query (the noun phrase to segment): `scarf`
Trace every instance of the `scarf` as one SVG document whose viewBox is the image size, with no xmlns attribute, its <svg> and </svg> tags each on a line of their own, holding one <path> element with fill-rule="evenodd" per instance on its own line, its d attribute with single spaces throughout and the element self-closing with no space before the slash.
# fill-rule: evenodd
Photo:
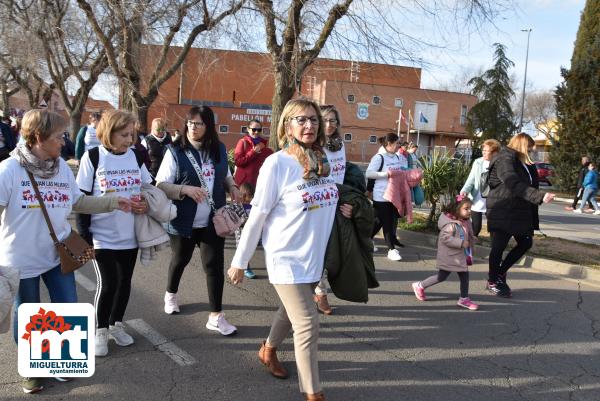
<svg viewBox="0 0 600 401">
<path fill-rule="evenodd" d="M 161 138 L 153 134 L 150 134 L 160 143 L 161 143 L 166 139 L 169 134 L 168 133 L 164 133 L 166 134 Z"/>
<path fill-rule="evenodd" d="M 14 150 L 10 153 L 12 157 L 18 160 L 20 165 L 35 176 L 45 179 L 52 178 L 58 174 L 60 165 L 59 158 L 44 161 L 35 156 L 27 146 L 23 143 L 19 143 Z"/>
<path fill-rule="evenodd" d="M 319 177 L 328 176 L 330 173 L 330 167 L 326 156 L 321 147 L 317 143 L 313 143 L 309 149 L 294 138 L 286 145 L 285 149 L 287 153 L 295 157 L 304 169 L 303 179 L 308 180 L 312 180 Z"/>
<path fill-rule="evenodd" d="M 327 137 L 326 147 L 329 151 L 334 152 L 341 150 L 343 145 L 343 141 L 341 137 L 336 134 L 330 135 L 332 136 Z"/>
<path fill-rule="evenodd" d="M 256 145 L 262 142 L 262 138 L 261 137 L 257 137 L 255 138 L 249 135 L 249 137 L 254 145 Z"/>
</svg>

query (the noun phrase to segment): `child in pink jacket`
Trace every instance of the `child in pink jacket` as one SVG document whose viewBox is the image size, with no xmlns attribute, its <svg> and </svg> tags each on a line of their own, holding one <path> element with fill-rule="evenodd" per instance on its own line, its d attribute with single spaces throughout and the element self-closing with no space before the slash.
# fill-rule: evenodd
<svg viewBox="0 0 600 401">
<path fill-rule="evenodd" d="M 437 260 L 438 273 L 422 281 L 413 283 L 412 287 L 417 300 L 426 301 L 425 289 L 446 280 L 452 272 L 456 272 L 460 280 L 460 297 L 456 305 L 471 310 L 478 310 L 479 306 L 471 301 L 468 294 L 469 286 L 469 279 L 468 266 L 472 265 L 472 247 L 475 240 L 470 220 L 472 202 L 468 197 L 459 195 L 447 206 L 444 214 L 439 217 L 438 226 L 440 230 L 438 239 Z"/>
</svg>

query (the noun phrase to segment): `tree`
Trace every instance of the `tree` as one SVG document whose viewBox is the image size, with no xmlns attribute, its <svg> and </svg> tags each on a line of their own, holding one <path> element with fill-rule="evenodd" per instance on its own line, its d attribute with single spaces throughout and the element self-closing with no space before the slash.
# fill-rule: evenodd
<svg viewBox="0 0 600 401">
<path fill-rule="evenodd" d="M 505 144 L 515 130 L 514 115 L 511 105 L 511 99 L 515 96 L 511 84 L 511 79 L 509 75 L 509 69 L 515 65 L 506 55 L 505 46 L 495 42 L 494 60 L 495 60 L 493 68 L 489 69 L 479 76 L 473 77 L 468 83 L 472 88 L 471 93 L 479 98 L 479 102 L 471 108 L 467 121 L 467 131 L 474 140 L 474 147 L 478 147 L 479 142 L 489 139 L 495 139 Z"/>
<path fill-rule="evenodd" d="M 20 88 L 10 73 L 3 68 L 0 68 L 0 98 L 1 104 L 0 109 L 4 115 L 8 115 L 10 113 L 10 109 L 9 98 L 15 94 L 19 92 Z"/>
<path fill-rule="evenodd" d="M 444 47 L 444 44 L 428 42 L 422 38 L 411 36 L 405 23 L 414 20 L 416 14 L 430 20 L 432 29 L 438 29 L 443 25 L 453 25 L 458 30 L 467 29 L 481 20 L 490 21 L 509 1 L 481 1 L 417 2 L 414 7 L 408 7 L 402 2 L 391 0 L 326 0 L 315 2 L 300 0 L 252 0 L 263 23 L 267 50 L 271 58 L 271 67 L 275 80 L 275 89 L 272 101 L 272 127 L 276 127 L 283 107 L 296 93 L 300 93 L 300 84 L 307 69 L 324 50 L 336 56 L 354 60 L 361 59 L 378 62 L 415 61 L 424 50 L 434 47 Z M 276 136 L 271 135 L 269 146 L 278 149 Z"/>
<path fill-rule="evenodd" d="M 125 1 L 103 0 L 92 2 L 84 0 L 77 0 L 77 4 L 82 9 L 98 40 L 104 48 L 110 68 L 121 84 L 120 103 L 122 107 L 136 114 L 143 130 L 146 130 L 147 116 L 148 109 L 158 95 L 161 85 L 175 73 L 184 61 L 189 50 L 199 35 L 214 29 L 227 17 L 238 12 L 246 0 L 210 1 L 204 0 Z M 148 43 L 157 43 L 153 53 L 156 59 L 153 70 L 146 74 L 140 70 L 138 60 L 141 55 L 141 46 L 144 41 Z M 181 41 L 183 46 L 174 54 L 170 47 Z M 110 32 L 116 32 L 115 39 L 111 39 Z"/>
<path fill-rule="evenodd" d="M 16 25 L 19 29 L 27 33 L 29 40 L 34 41 L 41 54 L 44 69 L 52 83 L 52 88 L 57 90 L 70 120 L 70 132 L 73 140 L 78 131 L 81 123 L 81 117 L 90 93 L 100 76 L 108 66 L 107 59 L 103 48 L 97 44 L 93 32 L 87 24 L 83 13 L 76 7 L 72 7 L 70 0 L 30 0 L 27 7 L 23 7 L 16 2 L 10 2 L 9 12 L 11 23 Z"/>
<path fill-rule="evenodd" d="M 537 131 L 543 134 L 553 143 L 555 142 L 555 125 L 553 121 L 556 115 L 556 100 L 552 91 L 537 91 L 528 93 L 525 104 L 524 115 L 524 121 L 527 123 L 532 123 L 535 127 Z"/>
<path fill-rule="evenodd" d="M 550 158 L 555 167 L 556 181 L 562 190 L 574 190 L 581 157 L 587 154 L 593 160 L 599 160 L 600 154 L 600 2 L 596 0 L 588 0 L 583 10 L 572 56 L 570 69 L 560 69 L 564 81 L 556 88 L 557 116 L 559 128 L 556 142 L 552 148 Z"/>
</svg>

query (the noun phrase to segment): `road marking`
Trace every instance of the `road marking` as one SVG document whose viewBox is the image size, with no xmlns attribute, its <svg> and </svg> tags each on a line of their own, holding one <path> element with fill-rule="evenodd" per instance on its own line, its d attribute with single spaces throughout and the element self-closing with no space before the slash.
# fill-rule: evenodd
<svg viewBox="0 0 600 401">
<path fill-rule="evenodd" d="M 78 271 L 75 271 L 75 278 L 76 282 L 82 286 L 85 289 L 90 292 L 95 292 L 96 290 L 96 283 L 88 278 L 82 273 Z"/>
<path fill-rule="evenodd" d="M 197 363 L 197 360 L 151 327 L 143 319 L 134 319 L 124 322 L 131 327 L 144 337 L 152 344 L 168 356 L 176 363 L 181 366 L 189 366 Z"/>
</svg>

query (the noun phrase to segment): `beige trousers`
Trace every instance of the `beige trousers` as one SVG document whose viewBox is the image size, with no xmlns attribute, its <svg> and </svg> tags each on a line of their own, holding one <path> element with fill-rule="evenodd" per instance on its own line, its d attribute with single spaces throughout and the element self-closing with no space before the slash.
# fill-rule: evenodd
<svg viewBox="0 0 600 401">
<path fill-rule="evenodd" d="M 313 299 L 314 290 L 316 283 L 310 284 L 276 284 L 274 287 L 280 299 L 282 304 L 274 315 L 270 332 L 267 341 L 271 347 L 279 347 L 289 333 L 290 329 L 293 329 L 294 349 L 299 379 L 300 392 L 314 394 L 321 391 L 318 368 L 318 357 L 319 315 Z"/>
</svg>

